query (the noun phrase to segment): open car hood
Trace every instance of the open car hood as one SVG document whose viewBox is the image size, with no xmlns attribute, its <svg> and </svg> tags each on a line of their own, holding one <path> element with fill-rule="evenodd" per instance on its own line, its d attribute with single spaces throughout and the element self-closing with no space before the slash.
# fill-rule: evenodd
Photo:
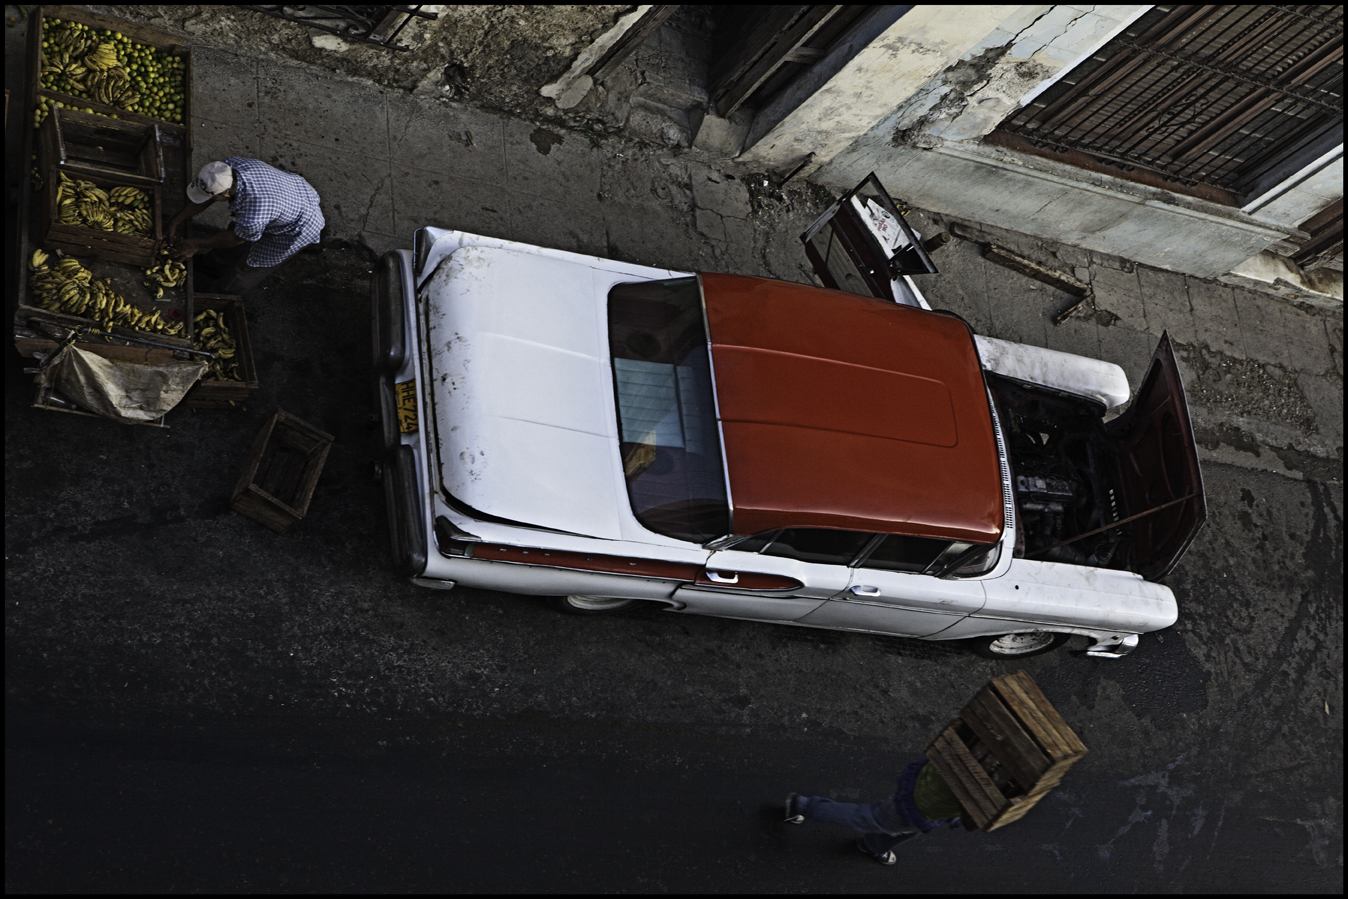
<svg viewBox="0 0 1348 899">
<path fill-rule="evenodd" d="M 1126 412 L 1105 426 L 1119 444 L 1119 480 L 1123 494 L 1124 517 L 1150 512 L 1132 523 L 1134 538 L 1132 570 L 1153 582 L 1167 575 L 1187 549 L 1207 516 L 1204 489 L 1185 393 L 1169 337 L 1164 333 L 1136 396 Z"/>
</svg>

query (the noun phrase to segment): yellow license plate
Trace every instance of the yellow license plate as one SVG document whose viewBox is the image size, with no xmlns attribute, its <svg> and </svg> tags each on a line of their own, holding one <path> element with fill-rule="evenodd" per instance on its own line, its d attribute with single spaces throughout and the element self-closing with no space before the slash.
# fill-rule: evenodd
<svg viewBox="0 0 1348 899">
<path fill-rule="evenodd" d="M 396 404 L 400 432 L 404 434 L 415 433 L 418 429 L 418 412 L 415 380 L 395 384 Z"/>
</svg>

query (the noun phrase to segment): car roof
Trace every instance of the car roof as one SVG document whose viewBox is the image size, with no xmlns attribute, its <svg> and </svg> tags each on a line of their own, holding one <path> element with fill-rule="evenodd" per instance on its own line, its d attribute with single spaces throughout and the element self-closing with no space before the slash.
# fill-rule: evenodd
<svg viewBox="0 0 1348 899">
<path fill-rule="evenodd" d="M 706 273 L 700 276 L 710 338 L 717 403 L 725 452 L 734 534 L 753 534 L 784 526 L 837 528 L 995 543 L 1003 531 L 1003 497 L 996 441 L 978 353 L 967 325 L 958 317 L 828 289 L 746 276 Z"/>
</svg>

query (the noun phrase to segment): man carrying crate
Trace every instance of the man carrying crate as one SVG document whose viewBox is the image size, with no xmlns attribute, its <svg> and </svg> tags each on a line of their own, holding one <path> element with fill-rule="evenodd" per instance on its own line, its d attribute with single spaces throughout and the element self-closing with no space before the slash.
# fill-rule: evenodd
<svg viewBox="0 0 1348 899">
<path fill-rule="evenodd" d="M 857 847 L 884 865 L 894 865 L 898 860 L 893 850 L 896 846 L 942 827 L 953 827 L 960 824 L 964 811 L 951 789 L 929 761 L 923 758 L 907 766 L 898 781 L 896 792 L 890 798 L 869 803 L 845 803 L 818 796 L 802 796 L 792 793 L 787 796 L 785 823 L 801 824 L 808 820 L 839 824 L 860 832 Z"/>
<path fill-rule="evenodd" d="M 273 270 L 304 247 L 318 242 L 325 222 L 317 192 L 304 178 L 275 168 L 259 160 L 231 156 L 220 162 L 207 163 L 186 190 L 190 203 L 170 221 L 166 229 L 171 235 L 181 224 L 223 198 L 230 204 L 231 228 L 201 239 L 172 238 L 173 255 L 182 261 L 200 252 L 218 251 L 219 279 L 216 292 L 240 295 L 261 283 Z"/>
<path fill-rule="evenodd" d="M 808 819 L 841 824 L 862 833 L 857 846 L 885 865 L 895 864 L 894 846 L 943 826 L 963 825 L 965 829 L 989 832 L 1020 819 L 1059 783 L 1069 768 L 1086 755 L 1086 748 L 1026 672 L 1020 671 L 992 679 L 927 746 L 927 757 L 907 766 L 892 798 L 866 804 L 838 803 L 823 797 L 803 797 L 791 793 L 786 800 L 786 823 L 799 824 Z"/>
</svg>

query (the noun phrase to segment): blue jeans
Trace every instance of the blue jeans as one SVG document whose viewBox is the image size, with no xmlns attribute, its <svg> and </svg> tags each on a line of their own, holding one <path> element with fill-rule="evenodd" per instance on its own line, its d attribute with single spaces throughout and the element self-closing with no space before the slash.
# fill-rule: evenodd
<svg viewBox="0 0 1348 899">
<path fill-rule="evenodd" d="M 807 820 L 815 820 L 844 825 L 862 834 L 862 842 L 867 851 L 878 856 L 939 826 L 953 826 L 959 819 L 928 820 L 916 808 L 914 794 L 918 774 L 927 763 L 927 759 L 923 758 L 908 765 L 899 778 L 895 793 L 889 799 L 863 804 L 837 802 L 824 797 L 797 797 L 795 810 Z"/>
<path fill-rule="evenodd" d="M 801 796 L 796 799 L 796 809 L 805 819 L 843 825 L 862 834 L 861 840 L 867 851 L 878 856 L 901 844 L 921 835 L 921 831 L 910 825 L 899 811 L 893 798 L 867 803 L 847 803 L 816 796 L 807 797 Z"/>
</svg>

